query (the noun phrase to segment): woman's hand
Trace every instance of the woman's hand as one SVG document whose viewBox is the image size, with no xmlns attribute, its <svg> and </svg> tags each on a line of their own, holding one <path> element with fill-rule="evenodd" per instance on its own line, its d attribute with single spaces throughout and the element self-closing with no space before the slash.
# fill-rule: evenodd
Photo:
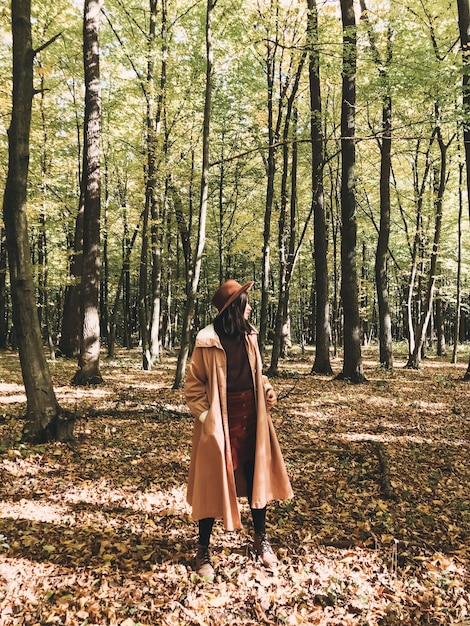
<svg viewBox="0 0 470 626">
<path fill-rule="evenodd" d="M 271 387 L 270 387 L 266 389 L 266 395 L 265 393 L 266 401 L 267 408 L 270 409 L 275 405 L 277 401 L 277 397 L 275 392 L 273 388 Z"/>
</svg>

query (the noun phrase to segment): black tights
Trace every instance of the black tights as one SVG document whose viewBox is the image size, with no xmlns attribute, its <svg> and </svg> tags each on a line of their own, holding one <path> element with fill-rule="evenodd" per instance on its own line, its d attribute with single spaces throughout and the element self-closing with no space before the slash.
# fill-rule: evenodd
<svg viewBox="0 0 470 626">
<path fill-rule="evenodd" d="M 214 518 L 206 518 L 199 520 L 199 545 L 208 546 L 209 544 L 214 522 Z M 255 533 L 260 534 L 264 534 L 266 530 L 266 507 L 259 509 L 251 508 L 251 511 Z M 253 462 L 246 462 L 243 467 L 245 479 L 247 484 L 248 501 L 251 503 L 253 486 L 254 464 Z"/>
</svg>

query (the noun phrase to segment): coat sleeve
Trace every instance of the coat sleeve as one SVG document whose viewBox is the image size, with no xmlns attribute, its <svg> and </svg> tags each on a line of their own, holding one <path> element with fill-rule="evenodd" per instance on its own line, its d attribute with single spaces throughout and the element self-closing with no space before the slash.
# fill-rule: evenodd
<svg viewBox="0 0 470 626">
<path fill-rule="evenodd" d="M 188 370 L 184 389 L 186 401 L 192 415 L 204 422 L 204 419 L 210 406 L 206 390 L 207 376 L 203 355 L 203 348 L 195 347 Z"/>
</svg>

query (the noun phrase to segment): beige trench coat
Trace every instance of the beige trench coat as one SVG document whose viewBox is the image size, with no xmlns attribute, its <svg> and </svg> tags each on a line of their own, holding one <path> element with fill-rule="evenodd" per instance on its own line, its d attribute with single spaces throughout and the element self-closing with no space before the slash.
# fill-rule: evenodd
<svg viewBox="0 0 470 626">
<path fill-rule="evenodd" d="M 198 333 L 185 384 L 185 395 L 188 406 L 195 419 L 192 441 L 192 449 L 187 492 L 187 501 L 192 507 L 192 516 L 197 520 L 210 517 L 223 519 L 224 526 L 228 531 L 241 527 L 241 523 L 237 497 L 246 495 L 246 486 L 243 478 L 234 472 L 231 455 L 226 397 L 226 355 L 214 328 L 211 324 Z M 282 455 L 265 399 L 266 390 L 271 387 L 266 376 L 262 375 L 262 366 L 256 331 L 247 336 L 246 347 L 253 376 L 257 408 L 257 423 L 255 461 L 252 503 L 253 508 L 262 508 L 271 500 L 282 500 L 291 498 L 293 494 Z"/>
</svg>

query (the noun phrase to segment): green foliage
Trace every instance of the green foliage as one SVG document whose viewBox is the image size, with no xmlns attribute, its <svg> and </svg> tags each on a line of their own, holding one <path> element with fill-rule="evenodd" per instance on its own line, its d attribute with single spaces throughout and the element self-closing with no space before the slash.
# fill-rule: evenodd
<svg viewBox="0 0 470 626">
<path fill-rule="evenodd" d="M 416 212 L 415 175 L 420 181 L 425 167 L 425 154 L 435 125 L 439 122 L 448 150 L 448 180 L 445 196 L 440 268 L 445 299 L 455 301 L 458 198 L 458 164 L 463 159 L 459 125 L 464 117 L 461 107 L 461 60 L 455 2 L 441 0 L 431 3 L 369 0 L 368 21 L 358 20 L 356 193 L 358 205 L 358 244 L 367 243 L 362 288 L 363 314 L 372 320 L 374 297 L 374 258 L 379 214 L 380 146 L 383 96 L 391 95 L 393 110 L 393 170 L 390 281 L 393 299 L 398 303 L 408 276 Z M 166 31 L 162 31 L 162 2 L 157 2 L 155 42 L 149 46 L 150 5 L 144 0 L 129 4 L 119 0 L 107 0 L 104 6 L 101 33 L 102 126 L 103 228 L 108 235 L 109 291 L 113 296 L 122 269 L 125 237 L 129 239 L 139 224 L 145 201 L 147 103 L 150 95 L 147 79 L 149 63 L 154 64 L 154 99 L 163 98 L 163 114 L 157 142 L 157 194 L 164 209 L 162 250 L 164 265 L 175 287 L 172 313 L 175 317 L 182 302 L 185 271 L 174 208 L 165 190 L 169 179 L 181 197 L 184 222 L 194 239 L 199 193 L 205 74 L 205 4 L 168 0 Z M 269 51 L 273 56 L 274 126 L 279 118 L 281 131 L 292 78 L 305 45 L 306 2 L 219 0 L 214 11 L 214 80 L 210 150 L 210 191 L 201 303 L 209 315 L 208 296 L 221 275 L 260 279 L 265 196 L 268 130 L 266 70 Z M 45 215 L 48 250 L 48 290 L 60 299 L 69 280 L 68 267 L 79 200 L 83 127 L 82 13 L 80 4 L 71 0 L 33 1 L 33 45 L 38 48 L 60 33 L 35 59 L 35 95 L 32 127 L 28 209 L 33 255 L 37 262 L 38 238 Z M 330 265 L 333 269 L 333 237 L 339 249 L 339 205 L 341 74 L 343 52 L 341 19 L 337 3 L 319 3 L 319 41 L 323 123 L 327 161 L 325 168 L 325 204 L 329 217 Z M 309 213 L 311 201 L 310 117 L 307 66 L 303 69 L 297 100 L 299 149 L 296 230 L 300 232 Z M 0 93 L 0 185 L 4 182 L 7 160 L 6 131 L 10 116 L 11 34 L 9 7 L 0 10 L 0 70 L 4 79 Z M 313 279 L 312 228 L 310 224 L 291 292 L 297 336 L 306 320 Z M 277 211 L 280 202 L 281 152 L 278 148 L 272 228 L 272 296 L 277 291 Z M 428 258 L 433 240 L 434 204 L 431 181 L 424 188 L 423 261 Z M 138 287 L 139 238 L 131 259 L 132 288 Z M 470 282 L 469 247 L 464 248 L 462 284 Z M 366 31 L 370 23 L 381 62 L 377 65 Z M 435 141 L 428 154 L 433 168 L 438 166 L 440 155 Z M 391 28 L 393 53 L 390 63 L 386 62 L 387 31 Z M 161 92 L 161 62 L 166 53 L 166 82 Z M 332 274 L 331 289 L 338 286 L 339 276 Z M 468 220 L 464 220 L 464 238 L 468 238 Z"/>
</svg>

